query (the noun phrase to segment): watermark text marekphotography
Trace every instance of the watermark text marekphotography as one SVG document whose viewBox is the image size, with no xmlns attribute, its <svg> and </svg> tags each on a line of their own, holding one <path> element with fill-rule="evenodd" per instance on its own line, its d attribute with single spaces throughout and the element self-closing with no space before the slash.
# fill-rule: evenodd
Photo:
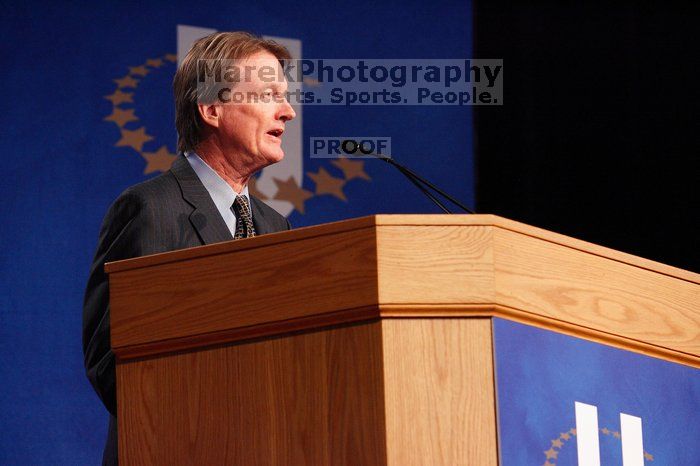
<svg viewBox="0 0 700 466">
<path fill-rule="evenodd" d="M 307 59 L 286 61 L 282 67 L 244 60 L 198 60 L 198 98 L 200 103 L 221 103 L 225 104 L 288 101 L 293 105 L 480 105 L 503 105 L 503 61 L 499 59 L 390 60 L 370 59 L 343 60 L 335 59 Z"/>
<path fill-rule="evenodd" d="M 391 151 L 391 137 L 364 136 L 360 137 L 354 136 L 335 136 L 333 137 L 311 137 L 309 140 L 309 152 L 311 158 L 366 158 L 370 157 L 374 154 L 390 157 Z"/>
</svg>

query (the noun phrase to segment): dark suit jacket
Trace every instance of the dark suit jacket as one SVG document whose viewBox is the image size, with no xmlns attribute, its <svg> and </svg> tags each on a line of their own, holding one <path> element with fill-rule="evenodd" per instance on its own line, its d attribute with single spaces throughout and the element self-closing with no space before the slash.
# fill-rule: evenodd
<svg viewBox="0 0 700 466">
<path fill-rule="evenodd" d="M 103 266 L 107 262 L 225 241 L 234 239 L 206 189 L 184 156 L 179 156 L 169 171 L 159 176 L 130 188 L 120 195 L 107 212 L 101 228 L 98 245 L 91 269 L 85 296 L 83 314 L 83 342 L 84 360 L 88 378 L 110 414 L 109 432 L 103 458 L 103 465 L 117 465 L 116 392 L 115 356 L 111 350 L 110 335 L 109 285 Z M 251 195 L 251 206 L 255 230 L 259 234 L 288 230 L 290 226 L 285 218 L 256 198 Z"/>
</svg>

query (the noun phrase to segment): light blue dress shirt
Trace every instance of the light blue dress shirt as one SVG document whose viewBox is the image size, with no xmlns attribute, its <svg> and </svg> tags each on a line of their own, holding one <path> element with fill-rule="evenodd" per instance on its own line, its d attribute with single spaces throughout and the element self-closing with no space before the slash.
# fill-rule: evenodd
<svg viewBox="0 0 700 466">
<path fill-rule="evenodd" d="M 194 152 L 186 152 L 185 155 L 187 160 L 208 192 L 232 235 L 235 236 L 237 219 L 232 209 L 233 203 L 238 195 L 228 183 Z M 250 199 L 247 184 L 240 194 L 246 197 L 250 206 Z M 251 219 L 252 217 L 252 207 L 251 209 Z"/>
</svg>

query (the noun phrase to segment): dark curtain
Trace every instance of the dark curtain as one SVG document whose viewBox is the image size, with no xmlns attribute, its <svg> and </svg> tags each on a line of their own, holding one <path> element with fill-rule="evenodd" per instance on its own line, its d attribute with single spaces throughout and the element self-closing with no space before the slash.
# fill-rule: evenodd
<svg viewBox="0 0 700 466">
<path fill-rule="evenodd" d="M 571 2 L 521 2 L 480 0 L 475 3 L 475 57 L 504 59 L 504 106 L 476 108 L 477 205 L 480 212 L 493 213 L 683 268 L 698 271 L 700 244 L 698 239 L 700 167 L 700 101 L 698 13 L 691 3 L 612 2 L 575 5 Z"/>
</svg>

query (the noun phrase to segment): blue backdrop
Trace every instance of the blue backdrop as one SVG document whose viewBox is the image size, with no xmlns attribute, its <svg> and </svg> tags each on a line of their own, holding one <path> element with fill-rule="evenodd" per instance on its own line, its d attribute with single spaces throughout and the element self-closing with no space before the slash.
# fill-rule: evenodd
<svg viewBox="0 0 700 466">
<path fill-rule="evenodd" d="M 0 230 L 0 465 L 98 464 L 106 433 L 106 413 L 83 375 L 81 344 L 82 294 L 100 223 L 109 204 L 126 187 L 156 174 L 175 149 L 174 116 L 170 85 L 175 66 L 171 60 L 177 52 L 176 27 L 180 24 L 224 30 L 240 29 L 301 40 L 305 58 L 468 58 L 472 56 L 472 22 L 470 1 L 379 3 L 363 0 L 339 4 L 307 1 L 286 3 L 264 0 L 256 2 L 141 2 L 101 5 L 94 2 L 74 5 L 28 2 L 4 8 L 0 26 L 0 43 L 3 68 L 3 107 L 0 140 L 6 173 L 0 184 L 2 219 Z M 472 113 L 469 107 L 319 107 L 304 107 L 304 137 L 340 135 L 391 136 L 393 154 L 467 203 L 473 205 Z M 304 180 L 298 188 L 306 191 L 302 215 L 297 209 L 290 214 L 292 225 L 301 226 L 375 213 L 433 213 L 437 210 L 399 175 L 380 162 L 367 161 L 357 177 L 326 160 L 304 158 Z M 316 179 L 322 170 L 341 190 L 331 195 L 318 190 Z M 115 79 L 137 77 L 137 86 Z"/>
<path fill-rule="evenodd" d="M 700 457 L 700 371 L 694 368 L 673 363 L 501 319 L 494 319 L 494 340 L 496 363 L 500 457 L 502 466 L 574 466 L 578 464 L 577 449 L 575 401 L 596 406 L 598 411 L 600 458 L 602 465 L 622 465 L 620 429 L 620 412 L 642 418 L 644 465 L 697 465 Z"/>
</svg>

